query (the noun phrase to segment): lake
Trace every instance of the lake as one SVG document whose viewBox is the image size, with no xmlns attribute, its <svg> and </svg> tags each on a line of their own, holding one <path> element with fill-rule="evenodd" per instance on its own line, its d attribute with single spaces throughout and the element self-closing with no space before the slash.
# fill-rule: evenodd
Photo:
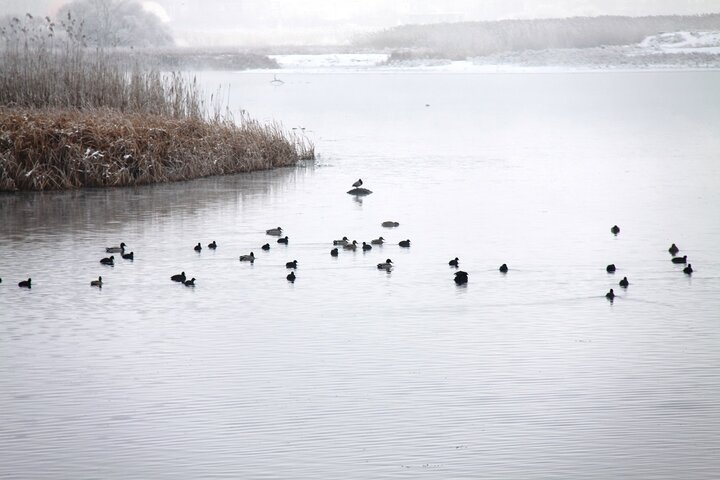
<svg viewBox="0 0 720 480">
<path fill-rule="evenodd" d="M 720 471 L 720 139 L 720 71 L 485 74 L 474 73 L 332 70 L 308 73 L 300 69 L 276 72 L 284 84 L 272 85 L 273 72 L 201 73 L 200 80 L 211 90 L 222 84 L 225 104 L 262 120 L 276 120 L 315 141 L 317 161 L 294 168 L 150 187 L 0 196 L 0 479 L 93 478 L 354 478 L 555 478 L 710 479 Z M 331 257 L 332 240 L 345 236 L 360 242 L 383 236 L 387 244 Z M 136 258 L 108 268 L 99 264 L 105 247 L 125 242 Z M 666 250 L 674 241 L 695 268 L 692 276 L 685 275 Z M 457 287 L 448 261 L 458 256 L 469 284 Z M 358 198 L 345 193 L 359 177 L 373 194 Z M 169 281 L 180 270 L 197 279 L 194 289 Z M 264 232 L 279 225 L 290 238 L 286 247 Z M 297 281 L 288 283 L 285 262 L 298 259 Z M 220 246 L 195 253 L 193 245 L 214 240 Z M 375 268 L 388 257 L 396 264 L 391 274 Z M 258 257 L 252 265 L 237 258 L 252 251 Z M 603 296 L 612 287 L 619 296 L 611 303 Z M 381 228 L 387 219 L 401 223 L 396 229 Z M 31 291 L 15 286 L 32 276 Z M 101 274 L 103 290 L 88 286 Z M 626 275 L 629 289 L 617 284 Z"/>
</svg>

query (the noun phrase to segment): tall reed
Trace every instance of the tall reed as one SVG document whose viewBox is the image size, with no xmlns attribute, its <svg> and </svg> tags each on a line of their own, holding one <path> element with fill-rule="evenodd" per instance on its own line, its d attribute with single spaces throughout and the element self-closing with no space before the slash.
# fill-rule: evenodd
<svg viewBox="0 0 720 480">
<path fill-rule="evenodd" d="M 69 16 L 58 26 L 48 18 L 40 21 L 29 16 L 25 20 L 15 19 L 0 30 L 4 43 L 0 48 L 0 190 L 40 190 L 75 188 L 87 186 L 118 186 L 190 179 L 203 176 L 233 173 L 291 165 L 303 158 L 314 158 L 313 146 L 307 140 L 285 132 L 276 124 L 261 124 L 243 115 L 235 121 L 218 101 L 207 103 L 196 81 L 177 73 L 163 73 L 136 65 L 130 68 L 112 60 L 112 55 L 104 50 L 88 49 L 83 43 L 82 26 Z"/>
</svg>

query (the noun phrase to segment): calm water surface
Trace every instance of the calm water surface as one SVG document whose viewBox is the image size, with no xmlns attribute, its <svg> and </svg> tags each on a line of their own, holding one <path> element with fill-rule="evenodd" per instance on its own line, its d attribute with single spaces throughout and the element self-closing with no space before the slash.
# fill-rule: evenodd
<svg viewBox="0 0 720 480">
<path fill-rule="evenodd" d="M 230 84 L 229 104 L 261 119 L 278 119 L 313 138 L 320 158 L 313 164 L 291 169 L 133 189 L 0 196 L 0 479 L 168 478 L 565 478 L 710 479 L 720 472 L 720 174 L 720 72 L 486 75 L 347 73 L 283 73 L 284 86 L 273 87 L 268 73 L 202 74 L 205 85 Z M 388 245 L 330 258 L 331 240 L 345 235 L 361 242 L 383 235 Z M 105 247 L 124 241 L 135 254 L 134 262 L 120 260 L 114 268 L 100 266 Z M 671 263 L 667 248 L 674 241 L 697 270 L 691 278 Z M 447 261 L 457 256 L 470 284 L 457 288 Z M 374 193 L 360 200 L 345 193 L 359 176 Z M 264 231 L 281 224 L 290 238 L 289 246 L 278 245 Z M 168 277 L 183 270 L 198 281 L 194 289 L 170 282 Z M 297 282 L 287 283 L 284 262 L 298 259 Z M 391 274 L 378 271 L 374 265 L 389 257 L 397 266 Z M 195 243 L 219 242 L 218 251 L 193 252 Z M 238 255 L 253 251 L 258 257 L 253 265 L 238 262 Z M 33 289 L 21 291 L 15 283 L 32 276 Z M 101 292 L 88 286 L 100 274 L 106 283 Z M 610 287 L 620 295 L 612 305 L 603 296 Z M 383 220 L 400 221 L 399 229 L 381 229 Z M 616 285 L 624 275 L 632 282 L 626 292 Z M 398 240 L 411 238 L 411 249 L 399 249 Z M 608 262 L 619 266 L 614 276 L 604 272 Z M 623 229 L 616 238 L 608 231 L 614 223 Z M 511 268 L 506 276 L 496 270 L 504 262 Z"/>
</svg>

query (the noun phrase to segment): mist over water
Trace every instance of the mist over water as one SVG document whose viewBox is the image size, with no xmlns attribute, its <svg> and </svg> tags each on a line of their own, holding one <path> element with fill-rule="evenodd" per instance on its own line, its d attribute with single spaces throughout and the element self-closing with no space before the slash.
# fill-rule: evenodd
<svg viewBox="0 0 720 480">
<path fill-rule="evenodd" d="M 278 73 L 284 84 L 274 87 L 272 73 L 200 73 L 209 90 L 230 83 L 229 107 L 303 131 L 316 143 L 317 163 L 288 169 L 140 188 L 0 196 L 0 478 L 442 478 L 712 478 L 720 468 L 719 356 L 720 202 L 719 72 L 484 74 L 352 72 L 309 74 L 298 71 Z M 362 242 L 383 235 L 389 242 L 366 253 L 342 251 L 331 259 L 332 240 L 344 235 Z M 124 241 L 136 259 L 102 267 L 104 248 Z M 666 250 L 674 241 L 697 271 L 687 277 Z M 456 287 L 448 260 L 457 256 L 470 281 Z M 358 199 L 345 193 L 359 177 L 374 194 Z M 172 283 L 169 276 L 182 271 L 198 279 L 195 289 Z M 263 232 L 280 225 L 291 240 L 285 247 Z M 285 262 L 298 259 L 297 282 L 287 283 Z M 214 240 L 220 247 L 197 254 L 191 247 Z M 389 275 L 375 267 L 388 257 L 397 265 Z M 20 290 L 15 283 L 31 275 L 33 290 Z M 255 264 L 240 263 L 237 256 L 254 251 Z M 106 284 L 101 291 L 88 286 L 100 274 Z M 620 295 L 612 304 L 603 297 L 610 287 Z M 401 223 L 395 230 L 380 227 L 386 219 Z M 624 275 L 631 281 L 627 291 L 616 285 Z M 619 266 L 614 276 L 604 272 L 608 262 Z M 407 237 L 413 242 L 408 250 L 396 244 Z M 496 269 L 504 262 L 511 268 L 505 276 Z"/>
</svg>

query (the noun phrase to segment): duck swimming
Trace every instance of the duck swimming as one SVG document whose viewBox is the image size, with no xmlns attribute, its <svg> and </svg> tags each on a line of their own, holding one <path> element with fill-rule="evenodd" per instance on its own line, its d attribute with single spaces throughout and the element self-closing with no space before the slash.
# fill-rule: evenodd
<svg viewBox="0 0 720 480">
<path fill-rule="evenodd" d="M 106 250 L 106 253 L 118 253 L 123 252 L 126 246 L 126 244 L 125 243 L 121 243 L 119 247 L 108 247 L 104 250 Z"/>
<path fill-rule="evenodd" d="M 687 257 L 686 255 L 682 257 L 673 257 L 672 259 L 672 263 L 677 264 L 683 264 L 687 263 Z"/>
<path fill-rule="evenodd" d="M 452 260 L 451 260 L 448 262 L 449 266 L 458 267 L 459 265 L 459 261 L 458 257 L 456 257 Z"/>
<path fill-rule="evenodd" d="M 172 275 L 170 278 L 171 280 L 175 282 L 179 282 L 183 283 L 186 279 L 186 276 L 184 271 L 180 274 Z"/>
<path fill-rule="evenodd" d="M 101 275 L 99 276 L 97 280 L 94 280 L 90 282 L 90 286 L 102 288 L 102 284 L 103 284 Z"/>
<path fill-rule="evenodd" d="M 261 249 L 266 251 L 270 250 L 270 247 L 269 243 L 264 244 L 261 248 Z"/>
<path fill-rule="evenodd" d="M 394 221 L 385 221 L 380 225 L 383 227 L 391 228 L 392 227 L 398 227 L 399 225 L 399 223 Z"/>
<path fill-rule="evenodd" d="M 330 255 L 334 257 L 337 257 L 338 255 L 338 250 L 337 248 L 333 248 L 330 252 Z"/>
<path fill-rule="evenodd" d="M 620 232 L 620 228 L 616 225 L 614 225 L 611 229 L 611 234 L 612 232 L 615 236 L 616 235 Z"/>
<path fill-rule="evenodd" d="M 134 252 L 131 252 L 127 254 L 123 253 L 121 255 L 123 259 L 128 260 L 134 260 Z"/>
<path fill-rule="evenodd" d="M 266 234 L 269 235 L 279 236 L 282 234 L 282 230 L 281 226 L 276 228 L 266 230 Z"/>
<path fill-rule="evenodd" d="M 289 240 L 287 236 L 283 237 L 285 238 L 279 238 L 277 241 L 277 243 L 284 244 L 288 244 L 288 240 Z"/>
<path fill-rule="evenodd" d="M 629 282 L 627 279 L 627 277 L 625 277 L 619 282 L 619 286 L 623 288 L 627 288 L 629 284 Z"/>
<path fill-rule="evenodd" d="M 381 245 L 384 243 L 384 239 L 381 235 L 379 238 L 371 240 L 370 244 L 371 243 L 373 245 Z"/>
<path fill-rule="evenodd" d="M 345 245 L 349 242 L 348 237 L 344 236 L 341 240 L 333 240 L 333 245 Z"/>
<path fill-rule="evenodd" d="M 187 280 L 183 282 L 185 286 L 190 287 L 194 287 L 195 285 L 195 283 L 194 283 L 196 279 L 194 277 L 190 280 Z"/>
<path fill-rule="evenodd" d="M 508 272 L 508 268 L 506 264 L 502 264 L 499 268 L 499 271 L 503 273 L 507 273 Z"/>
<path fill-rule="evenodd" d="M 297 260 L 292 260 L 294 261 L 288 262 L 286 264 L 286 268 L 290 268 L 295 269 L 297 268 Z"/>
<path fill-rule="evenodd" d="M 201 252 L 202 248 L 201 244 L 199 241 L 198 243 L 194 248 L 195 251 L 197 252 Z"/>
<path fill-rule="evenodd" d="M 459 285 L 468 283 L 468 276 L 467 272 L 461 271 L 459 271 L 455 273 L 454 282 Z"/>
<path fill-rule="evenodd" d="M 670 254 L 674 256 L 675 255 L 679 252 L 679 248 L 675 245 L 677 244 L 672 243 L 668 250 Z"/>
<path fill-rule="evenodd" d="M 614 290 L 612 289 L 610 289 L 608 293 L 606 293 L 605 297 L 610 300 L 613 300 L 615 297 Z"/>
<path fill-rule="evenodd" d="M 363 242 L 362 246 L 362 250 L 364 251 L 368 251 L 372 249 L 372 247 L 371 245 L 366 243 L 367 242 Z"/>
<path fill-rule="evenodd" d="M 393 268 L 392 262 L 393 263 L 391 259 L 386 259 L 385 263 L 381 263 L 377 264 L 377 269 L 389 271 Z"/>
<path fill-rule="evenodd" d="M 353 242 L 345 245 L 342 247 L 346 250 L 356 250 L 357 246 L 357 241 L 353 240 Z"/>
<path fill-rule="evenodd" d="M 209 244 L 207 246 L 208 248 L 213 250 L 217 248 L 217 245 L 215 241 L 214 240 Z"/>
<path fill-rule="evenodd" d="M 253 263 L 255 258 L 254 253 L 252 252 L 248 255 L 241 255 L 239 258 L 240 261 L 247 261 Z"/>
<path fill-rule="evenodd" d="M 609 264 L 608 266 L 607 264 L 606 270 L 608 273 L 612 273 L 616 271 L 616 266 L 613 264 Z"/>
<path fill-rule="evenodd" d="M 399 244 L 400 247 L 404 247 L 406 248 L 410 247 L 410 240 L 408 239 L 406 240 L 400 241 Z"/>
<path fill-rule="evenodd" d="M 27 280 L 19 282 L 18 285 L 19 287 L 24 288 L 31 288 L 31 278 L 28 278 Z"/>
<path fill-rule="evenodd" d="M 693 269 L 691 265 L 692 264 L 688 264 L 683 270 L 684 273 L 689 275 L 693 273 Z"/>
<path fill-rule="evenodd" d="M 294 283 L 296 277 L 294 272 L 291 272 L 286 278 L 287 280 Z"/>
<path fill-rule="evenodd" d="M 110 257 L 101 258 L 100 263 L 104 265 L 114 266 L 114 256 L 110 256 Z"/>
</svg>

